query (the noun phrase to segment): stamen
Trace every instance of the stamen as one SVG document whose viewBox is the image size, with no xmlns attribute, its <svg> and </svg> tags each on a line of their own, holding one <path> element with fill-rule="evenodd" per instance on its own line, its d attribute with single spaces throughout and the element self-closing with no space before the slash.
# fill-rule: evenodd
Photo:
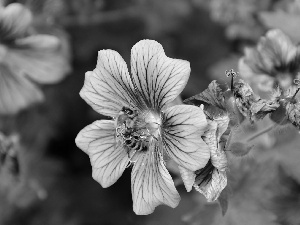
<svg viewBox="0 0 300 225">
<path fill-rule="evenodd" d="M 234 77 L 235 79 L 238 75 L 238 72 L 236 72 L 232 69 L 228 71 L 228 70 L 225 71 L 225 75 L 228 77 L 231 76 L 231 90 L 232 92 L 234 88 L 233 83 Z"/>
</svg>

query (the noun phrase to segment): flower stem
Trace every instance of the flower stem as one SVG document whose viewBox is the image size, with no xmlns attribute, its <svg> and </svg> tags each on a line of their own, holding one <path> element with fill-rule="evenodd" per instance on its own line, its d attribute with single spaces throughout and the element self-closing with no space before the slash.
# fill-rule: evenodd
<svg viewBox="0 0 300 225">
<path fill-rule="evenodd" d="M 276 124 L 272 124 L 272 125 L 261 131 L 255 134 L 246 140 L 246 142 L 249 142 L 255 139 L 263 134 L 264 134 L 270 131 L 278 125 Z"/>
</svg>

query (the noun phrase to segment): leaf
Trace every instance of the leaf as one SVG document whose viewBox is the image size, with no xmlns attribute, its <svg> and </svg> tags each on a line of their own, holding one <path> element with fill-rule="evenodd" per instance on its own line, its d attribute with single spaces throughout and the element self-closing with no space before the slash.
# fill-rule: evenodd
<svg viewBox="0 0 300 225">
<path fill-rule="evenodd" d="M 228 186 L 224 188 L 219 197 L 218 200 L 220 206 L 222 211 L 222 214 L 224 217 L 228 209 L 228 203 L 229 203 L 228 199 L 229 195 Z"/>
</svg>

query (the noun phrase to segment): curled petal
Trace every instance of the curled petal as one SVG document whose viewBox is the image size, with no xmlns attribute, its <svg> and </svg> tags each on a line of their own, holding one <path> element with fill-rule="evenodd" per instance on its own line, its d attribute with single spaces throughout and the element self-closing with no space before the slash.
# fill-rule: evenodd
<svg viewBox="0 0 300 225">
<path fill-rule="evenodd" d="M 21 37 L 27 32 L 28 28 L 32 21 L 32 15 L 30 11 L 21 4 L 17 3 L 13 3 L 7 6 L 8 7 L 2 8 L 0 6 L 0 35 L 1 35 L 0 39 L 12 39 L 16 38 Z"/>
<path fill-rule="evenodd" d="M 16 113 L 20 110 L 27 107 L 32 104 L 43 100 L 43 95 L 41 91 L 31 82 L 23 76 L 19 76 L 11 71 L 10 69 L 3 65 L 0 65 L 0 114 L 12 114 Z"/>
<path fill-rule="evenodd" d="M 191 191 L 195 181 L 196 174 L 192 171 L 189 170 L 183 167 L 179 166 L 178 166 L 183 182 L 185 187 L 188 193 L 189 192 Z"/>
<path fill-rule="evenodd" d="M 141 215 L 145 215 L 149 214 L 153 212 L 156 206 L 163 204 L 165 204 L 173 208 L 175 208 L 179 203 L 180 197 L 174 185 L 172 178 L 166 168 L 164 163 L 163 158 L 159 150 L 157 145 L 150 145 L 152 146 L 146 153 L 140 154 L 133 168 L 131 177 L 132 187 L 133 209 L 136 214 Z"/>
<path fill-rule="evenodd" d="M 80 96 L 89 104 L 99 113 L 108 116 L 113 117 L 118 115 L 123 106 L 130 107 L 141 105 L 136 102 L 139 100 L 131 98 L 134 96 L 132 83 L 131 83 L 126 63 L 120 55 L 116 51 L 108 50 L 103 50 L 99 51 L 97 67 L 94 71 L 86 73 L 84 86 L 80 92 Z"/>
<path fill-rule="evenodd" d="M 124 171 L 129 161 L 127 154 L 123 146 L 116 143 L 115 134 L 114 121 L 103 120 L 101 121 L 97 121 L 85 127 L 77 136 L 75 141 L 77 146 L 89 155 L 91 162 L 93 173 L 93 178 L 98 182 L 105 188 L 110 186 L 117 181 Z"/>
<path fill-rule="evenodd" d="M 210 150 L 211 158 L 212 165 L 218 169 L 222 171 L 224 171 L 227 167 L 227 158 L 225 153 L 221 148 L 219 144 L 219 139 L 221 138 L 217 136 L 218 123 L 214 121 L 209 121 L 208 119 L 208 128 L 204 135 L 203 134 L 203 139 L 208 146 Z"/>
<path fill-rule="evenodd" d="M 177 59 L 172 59 L 166 56 L 162 47 L 158 42 L 151 40 L 142 40 L 133 46 L 131 53 L 131 69 L 133 81 L 136 89 L 143 99 L 149 108 L 157 109 L 162 108 L 172 101 L 181 93 L 187 82 L 190 72 L 190 67 L 189 62 Z"/>
<path fill-rule="evenodd" d="M 218 141 L 219 141 L 224 132 L 227 130 L 230 119 L 229 119 L 228 115 L 224 114 L 226 115 L 221 115 L 220 117 L 216 118 L 214 118 L 214 120 L 217 124 L 218 130 L 217 128 L 217 133 Z"/>
<path fill-rule="evenodd" d="M 165 150 L 174 161 L 181 166 L 192 171 L 195 171 L 205 166 L 208 160 L 210 155 L 208 146 L 204 142 L 201 137 L 205 131 L 207 124 L 206 118 L 201 108 L 195 106 L 181 105 L 177 105 L 169 108 L 165 110 L 163 126 L 163 132 L 162 136 L 163 146 Z"/>
<path fill-rule="evenodd" d="M 205 196 L 208 202 L 211 202 L 217 200 L 220 195 L 222 191 L 227 185 L 227 179 L 226 172 L 222 172 L 217 170 L 218 169 L 214 169 L 212 173 L 212 175 L 211 179 L 207 182 L 196 181 L 194 186 L 197 191 L 198 191 Z"/>
</svg>

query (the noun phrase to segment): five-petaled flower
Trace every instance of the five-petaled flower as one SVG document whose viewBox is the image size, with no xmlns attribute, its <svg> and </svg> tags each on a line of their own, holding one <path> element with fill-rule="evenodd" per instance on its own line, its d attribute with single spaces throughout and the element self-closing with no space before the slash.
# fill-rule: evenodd
<svg viewBox="0 0 300 225">
<path fill-rule="evenodd" d="M 246 48 L 244 57 L 239 60 L 239 70 L 242 77 L 255 89 L 255 87 L 262 97 L 267 97 L 272 92 L 273 88 L 279 85 L 282 88 L 286 90 L 293 84 L 293 80 L 297 77 L 297 75 L 300 70 L 300 46 L 293 44 L 289 37 L 285 35 L 282 31 L 275 29 L 277 30 L 271 30 L 267 32 L 266 36 L 261 38 L 256 48 Z"/>
<path fill-rule="evenodd" d="M 61 52 L 61 42 L 57 37 L 50 35 L 35 34 L 34 30 L 31 26 L 32 22 L 32 15 L 30 11 L 19 3 L 14 3 L 4 7 L 0 4 L 0 85 L 0 114 L 10 114 L 15 113 L 33 103 L 43 100 L 43 95 L 41 91 L 34 83 L 45 84 L 55 83 L 61 80 L 70 69 L 67 58 Z"/>
<path fill-rule="evenodd" d="M 108 187 L 115 183 L 129 164 L 134 164 L 132 170 L 131 181 L 134 213 L 139 214 L 151 214 L 157 205 L 164 204 L 174 208 L 178 205 L 180 197 L 174 185 L 172 178 L 166 168 L 164 159 L 165 153 L 182 167 L 192 171 L 199 170 L 205 166 L 210 156 L 208 147 L 201 137 L 206 129 L 207 121 L 202 109 L 194 106 L 180 105 L 168 107 L 169 103 L 179 95 L 187 83 L 190 71 L 190 67 L 187 61 L 167 57 L 161 45 L 155 41 L 149 40 L 142 40 L 133 47 L 131 53 L 131 76 L 129 73 L 125 62 L 117 52 L 110 50 L 99 50 L 97 66 L 93 71 L 86 73 L 85 82 L 79 95 L 99 113 L 113 118 L 113 120 L 105 120 L 97 121 L 81 130 L 76 139 L 76 145 L 89 155 L 91 161 L 93 178 L 100 183 L 102 187 Z"/>
</svg>

